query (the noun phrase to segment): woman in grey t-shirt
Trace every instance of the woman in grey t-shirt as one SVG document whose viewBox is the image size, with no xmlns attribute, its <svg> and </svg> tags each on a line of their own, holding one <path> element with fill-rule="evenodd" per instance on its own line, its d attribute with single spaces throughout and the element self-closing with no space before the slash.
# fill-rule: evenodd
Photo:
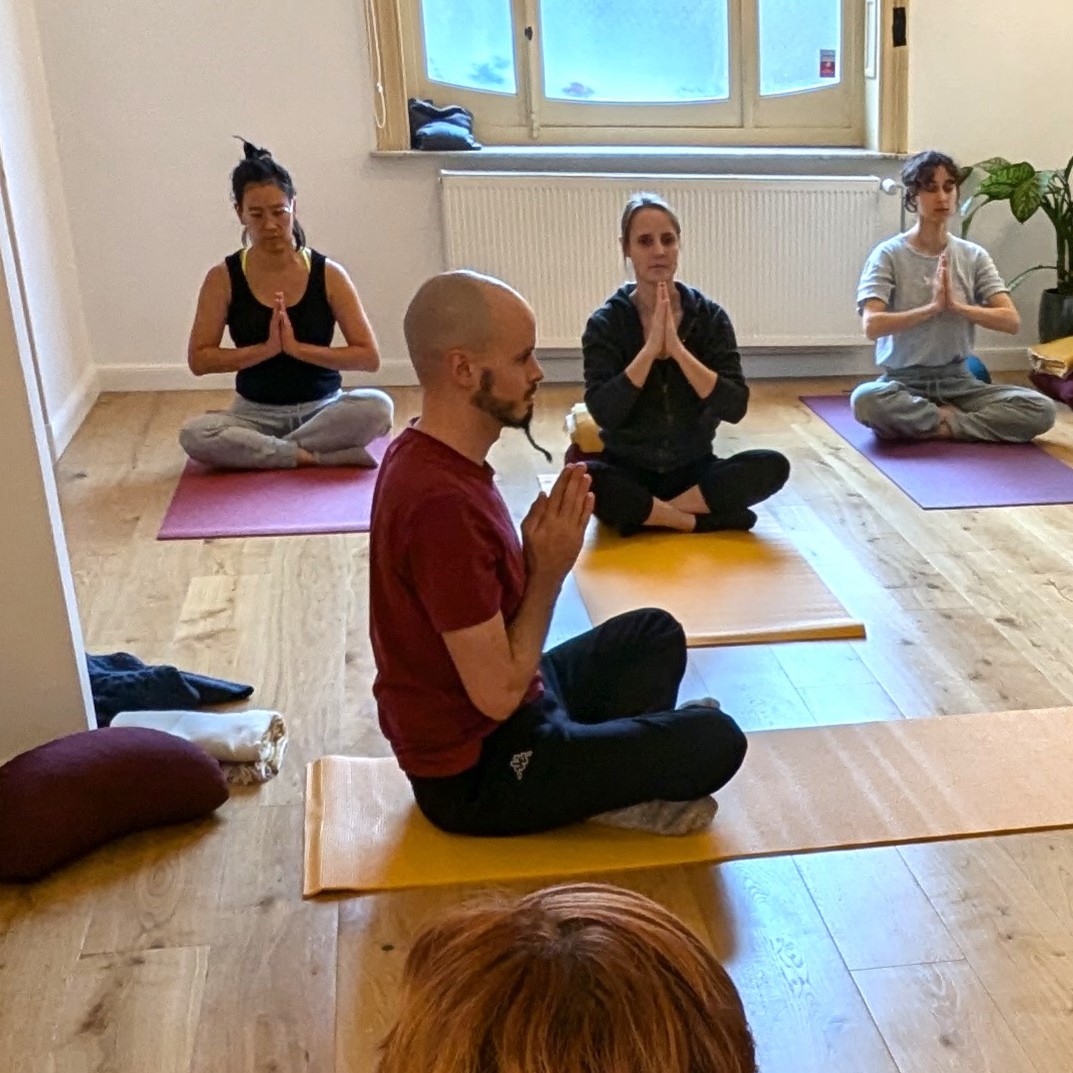
<svg viewBox="0 0 1073 1073">
<path fill-rule="evenodd" d="M 883 439 L 946 439 L 1024 442 L 1050 429 L 1056 417 L 1054 402 L 1030 388 L 981 383 L 964 364 L 973 351 L 975 325 L 1015 335 L 1020 326 L 1020 317 L 990 256 L 982 247 L 948 233 L 948 222 L 958 209 L 957 166 L 950 157 L 931 149 L 909 158 L 902 171 L 906 207 L 918 215 L 912 229 L 883 242 L 870 254 L 858 284 L 857 303 L 867 337 L 876 342 L 876 361 L 885 371 L 878 380 L 860 385 L 850 397 L 855 417 Z"/>
</svg>

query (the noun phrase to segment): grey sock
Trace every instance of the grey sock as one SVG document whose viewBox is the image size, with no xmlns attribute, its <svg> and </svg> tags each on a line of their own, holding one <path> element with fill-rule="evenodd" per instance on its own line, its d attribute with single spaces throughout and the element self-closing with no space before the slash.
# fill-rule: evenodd
<svg viewBox="0 0 1073 1073">
<path fill-rule="evenodd" d="M 683 702 L 678 705 L 678 710 L 689 708 L 707 708 L 722 711 L 719 701 L 712 697 L 702 697 Z"/>
<path fill-rule="evenodd" d="M 709 827 L 717 812 L 717 801 L 709 796 L 683 802 L 655 800 L 591 816 L 588 821 L 601 825 L 644 831 L 661 835 L 682 835 L 699 832 Z"/>
</svg>

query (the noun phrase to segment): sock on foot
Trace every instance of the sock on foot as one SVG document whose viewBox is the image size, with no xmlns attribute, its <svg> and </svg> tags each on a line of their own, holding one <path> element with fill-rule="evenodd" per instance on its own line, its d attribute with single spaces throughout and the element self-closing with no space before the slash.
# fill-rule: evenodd
<svg viewBox="0 0 1073 1073">
<path fill-rule="evenodd" d="M 683 702 L 678 705 L 678 710 L 692 708 L 707 708 L 722 711 L 721 706 L 718 700 L 712 697 L 702 697 Z"/>
<path fill-rule="evenodd" d="M 682 802 L 655 800 L 595 815 L 589 818 L 588 822 L 601 825 L 648 832 L 661 835 L 677 836 L 700 832 L 709 827 L 717 812 L 717 803 L 712 796 Z"/>
<path fill-rule="evenodd" d="M 727 530 L 747 531 L 752 529 L 757 523 L 757 515 L 749 508 L 736 512 L 715 512 L 697 516 L 694 532 L 711 532 Z"/>
</svg>

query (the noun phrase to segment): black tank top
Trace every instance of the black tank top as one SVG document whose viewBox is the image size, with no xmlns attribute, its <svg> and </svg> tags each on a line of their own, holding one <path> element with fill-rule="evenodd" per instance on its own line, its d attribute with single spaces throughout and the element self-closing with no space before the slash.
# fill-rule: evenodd
<svg viewBox="0 0 1073 1073">
<path fill-rule="evenodd" d="M 339 390 L 342 381 L 340 372 L 302 361 L 282 352 L 258 364 L 238 372 L 236 376 L 236 391 L 244 398 L 255 403 L 283 405 L 316 401 Z M 335 318 L 328 301 L 325 278 L 325 255 L 310 250 L 310 271 L 306 290 L 299 302 L 287 309 L 296 340 L 313 345 L 330 346 L 334 335 Z M 246 279 L 239 251 L 225 258 L 232 288 L 227 318 L 230 336 L 236 347 L 259 345 L 268 339 L 272 311 L 255 298 Z"/>
</svg>

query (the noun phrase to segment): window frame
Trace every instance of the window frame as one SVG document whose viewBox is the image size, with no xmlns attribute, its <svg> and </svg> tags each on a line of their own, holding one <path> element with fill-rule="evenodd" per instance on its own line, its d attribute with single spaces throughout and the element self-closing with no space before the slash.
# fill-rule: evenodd
<svg viewBox="0 0 1073 1073">
<path fill-rule="evenodd" d="M 598 105 L 563 103 L 563 109 L 600 109 L 604 122 L 564 122 L 555 102 L 531 107 L 542 82 L 539 42 L 526 42 L 521 28 L 536 24 L 538 0 L 512 0 L 516 94 L 471 91 L 425 78 L 420 0 L 365 0 L 378 114 L 377 145 L 382 150 L 410 148 L 406 98 L 422 96 L 467 107 L 476 114 L 476 134 L 485 145 L 501 147 L 658 146 L 856 147 L 889 152 L 904 152 L 907 70 L 906 47 L 894 48 L 887 32 L 895 5 L 907 8 L 908 0 L 844 0 L 841 77 L 838 86 L 764 98 L 759 97 L 756 46 L 759 10 L 756 0 L 731 0 L 730 26 L 732 95 L 736 63 L 740 63 L 740 96 L 741 125 L 684 124 L 692 105 Z M 840 97 L 835 123 L 815 123 L 815 101 L 822 94 Z M 872 20 L 878 40 L 866 49 L 865 29 L 871 5 L 878 13 Z M 649 122 L 629 122 L 644 109 Z M 526 67 L 525 49 L 531 49 L 535 62 Z M 869 75 L 865 73 L 866 58 L 874 62 Z"/>
</svg>

